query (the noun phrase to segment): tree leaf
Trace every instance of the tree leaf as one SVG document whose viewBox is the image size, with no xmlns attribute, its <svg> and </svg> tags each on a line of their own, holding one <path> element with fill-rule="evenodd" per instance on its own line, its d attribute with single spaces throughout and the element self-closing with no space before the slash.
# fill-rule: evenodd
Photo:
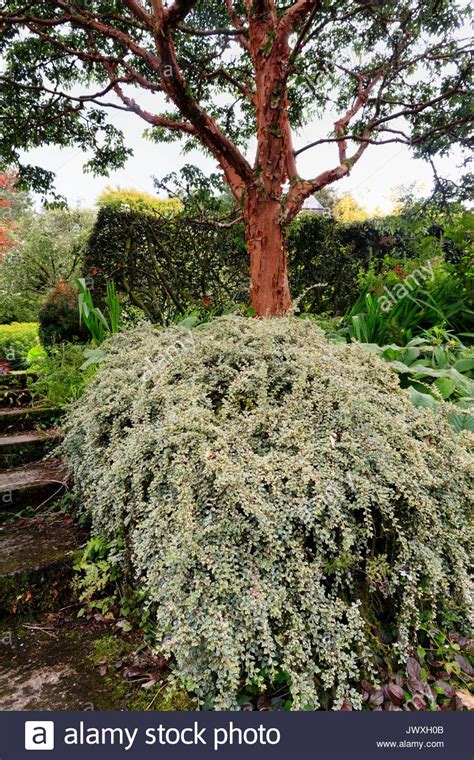
<svg viewBox="0 0 474 760">
<path fill-rule="evenodd" d="M 436 379 L 434 384 L 439 391 L 443 399 L 447 399 L 455 391 L 456 385 L 455 381 L 452 378 L 446 377 Z"/>
<path fill-rule="evenodd" d="M 437 407 L 439 402 L 438 402 L 428 393 L 422 393 L 411 386 L 409 390 L 411 400 L 415 407 L 420 408 L 431 408 L 433 409 Z"/>
</svg>

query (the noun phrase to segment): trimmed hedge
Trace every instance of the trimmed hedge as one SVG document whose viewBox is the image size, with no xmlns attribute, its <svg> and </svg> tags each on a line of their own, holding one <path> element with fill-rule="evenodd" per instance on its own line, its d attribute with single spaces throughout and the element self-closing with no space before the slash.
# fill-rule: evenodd
<svg viewBox="0 0 474 760">
<path fill-rule="evenodd" d="M 142 309 L 153 322 L 166 322 L 176 313 L 183 313 L 195 306 L 205 306 L 218 310 L 231 303 L 246 301 L 248 296 L 248 270 L 247 255 L 241 231 L 232 228 L 224 229 L 207 222 L 197 222 L 182 216 L 169 216 L 120 210 L 113 207 L 102 207 L 100 211 L 87 248 L 84 265 L 84 275 L 93 285 L 94 299 L 99 300 L 104 294 L 107 280 L 113 280 L 118 290 L 127 294 L 131 303 Z"/>
<path fill-rule="evenodd" d="M 180 212 L 183 208 L 183 203 L 178 199 L 173 198 L 163 199 L 158 198 L 150 194 L 127 188 L 116 188 L 106 187 L 97 200 L 100 207 L 108 207 L 120 211 L 125 211 L 129 210 L 144 213 L 157 213 L 164 216 L 173 216 Z"/>
<path fill-rule="evenodd" d="M 166 322 L 172 312 L 184 312 L 193 307 L 205 305 L 218 310 L 231 303 L 248 302 L 248 257 L 244 241 L 242 224 L 227 229 L 193 220 L 184 215 L 166 216 L 121 209 L 117 207 L 104 207 L 100 211 L 87 248 L 84 266 L 84 276 L 94 281 L 94 288 L 100 296 L 104 294 L 106 281 L 113 278 L 119 290 L 128 294 L 131 302 L 142 309 L 153 322 Z M 290 287 L 295 298 L 311 287 L 304 299 L 304 306 L 307 311 L 321 312 L 329 309 L 341 314 L 353 303 L 359 292 L 357 277 L 359 270 L 374 261 L 379 263 L 400 241 L 396 237 L 383 233 L 375 223 L 367 222 L 343 225 L 328 217 L 301 215 L 289 228 L 288 243 Z M 316 283 L 322 283 L 323 287 L 313 288 Z"/>
<path fill-rule="evenodd" d="M 410 258 L 416 254 L 407 235 L 383 229 L 382 222 L 366 221 L 343 224 L 328 216 L 318 217 L 303 214 L 290 225 L 287 241 L 289 261 L 290 287 L 295 296 L 305 293 L 303 300 L 304 310 L 315 313 L 330 311 L 335 314 L 342 314 L 353 305 L 360 292 L 357 278 L 360 271 L 372 266 L 374 272 L 379 272 L 385 257 L 398 251 L 400 255 Z"/>
<path fill-rule="evenodd" d="M 84 267 L 84 277 L 93 279 L 98 298 L 102 297 L 107 279 L 113 279 L 119 291 L 127 293 L 131 302 L 142 309 L 152 321 L 166 323 L 173 314 L 204 306 L 218 311 L 232 303 L 247 302 L 249 285 L 248 256 L 244 241 L 242 224 L 222 228 L 208 221 L 197 221 L 182 214 L 163 214 L 143 213 L 132 206 L 127 212 L 122 203 L 101 208 L 88 245 Z M 354 303 L 360 294 L 359 273 L 370 268 L 375 275 L 381 271 L 387 259 L 400 262 L 409 259 L 420 260 L 436 248 L 435 254 L 450 259 L 462 257 L 463 246 L 450 239 L 439 241 L 432 229 L 409 224 L 401 216 L 343 224 L 328 216 L 301 214 L 289 227 L 287 237 L 290 288 L 295 299 L 303 293 L 302 305 L 305 311 L 316 313 L 329 311 L 336 315 L 345 313 Z"/>
</svg>

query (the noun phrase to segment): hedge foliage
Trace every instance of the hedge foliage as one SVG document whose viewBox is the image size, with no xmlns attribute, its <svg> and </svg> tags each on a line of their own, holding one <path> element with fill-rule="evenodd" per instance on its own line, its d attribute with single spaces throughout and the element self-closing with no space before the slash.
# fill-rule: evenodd
<svg viewBox="0 0 474 760">
<path fill-rule="evenodd" d="M 196 222 L 184 216 L 168 216 L 107 207 L 101 208 L 85 254 L 84 274 L 87 279 L 93 278 L 95 296 L 104 295 L 107 280 L 113 280 L 119 291 L 126 293 L 132 304 L 142 309 L 152 322 L 165 322 L 176 313 L 184 313 L 195 305 L 204 305 L 219 309 L 229 304 L 246 300 L 248 292 L 248 271 L 247 256 L 242 237 L 232 228 L 224 229 L 207 222 Z"/>
<path fill-rule="evenodd" d="M 355 707 L 361 707 L 360 679 L 372 671 L 380 652 L 405 661 L 413 646 L 421 615 L 430 610 L 441 625 L 452 614 L 468 616 L 469 513 L 473 492 L 465 443 L 470 434 L 454 435 L 442 412 L 414 408 L 393 371 L 357 344 L 329 343 L 311 319 L 253 320 L 229 317 L 216 319 L 191 333 L 179 326 L 158 331 L 146 325 L 111 339 L 107 360 L 72 411 L 66 425 L 64 449 L 85 509 L 91 514 L 95 533 L 124 544 L 120 560 L 133 568 L 136 580 L 155 604 L 157 630 L 163 649 L 175 655 L 178 675 L 208 703 L 217 708 L 234 708 L 243 683 L 263 684 L 283 677 L 289 680 L 294 709 L 318 706 L 322 697 L 337 709 L 347 697 Z"/>
<path fill-rule="evenodd" d="M 24 323 L 12 322 L 14 323 L 0 325 L 0 364 L 4 361 L 12 370 L 23 369 L 28 365 L 26 361 L 28 353 L 32 347 L 39 344 L 38 335 L 38 323 Z"/>
<path fill-rule="evenodd" d="M 104 293 L 106 279 L 114 279 L 119 290 L 128 294 L 131 302 L 141 308 L 153 322 L 167 322 L 173 314 L 204 305 L 217 311 L 230 304 L 248 301 L 249 270 L 242 225 L 223 227 L 211 221 L 197 220 L 182 213 L 154 213 L 150 206 L 147 210 L 112 194 L 111 199 L 100 211 L 87 249 L 84 266 L 84 277 L 93 277 L 99 295 Z M 430 234 L 418 225 L 408 225 L 399 217 L 342 224 L 332 217 L 302 214 L 289 226 L 287 238 L 290 286 L 294 298 L 304 294 L 302 305 L 305 311 L 343 314 L 353 305 L 360 293 L 360 273 L 369 270 L 375 276 L 387 267 L 387 261 L 419 260 L 431 255 L 443 255 L 445 245 L 447 256 L 459 256 L 463 248 L 450 239 L 439 244 L 440 231 Z"/>
</svg>

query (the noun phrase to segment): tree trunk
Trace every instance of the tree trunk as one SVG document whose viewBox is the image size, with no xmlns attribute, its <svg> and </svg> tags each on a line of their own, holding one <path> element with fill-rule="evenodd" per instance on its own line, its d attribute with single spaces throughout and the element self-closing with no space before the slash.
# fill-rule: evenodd
<svg viewBox="0 0 474 760">
<path fill-rule="evenodd" d="M 284 316 L 291 307 L 292 303 L 288 283 L 287 260 L 285 248 L 285 236 L 281 218 L 281 201 L 270 198 L 261 199 L 253 193 L 249 193 L 245 205 L 245 218 L 246 240 L 250 258 L 250 274 L 251 282 L 250 289 L 251 303 L 256 317 L 263 317 Z"/>
</svg>

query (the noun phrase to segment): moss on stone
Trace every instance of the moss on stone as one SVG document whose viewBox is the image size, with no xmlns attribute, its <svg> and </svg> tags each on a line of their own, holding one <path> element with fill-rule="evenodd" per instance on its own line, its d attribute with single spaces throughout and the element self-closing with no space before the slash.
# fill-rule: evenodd
<svg viewBox="0 0 474 760">
<path fill-rule="evenodd" d="M 149 689 L 144 690 L 139 683 L 124 679 L 122 675 L 114 669 L 115 662 L 129 655 L 133 649 L 133 643 L 110 634 L 106 634 L 92 641 L 92 652 L 89 658 L 96 667 L 102 663 L 106 657 L 108 664 L 107 672 L 102 678 L 111 702 L 116 707 L 112 708 L 103 707 L 98 705 L 97 709 L 119 709 L 117 705 L 122 705 L 122 709 L 133 711 L 190 711 L 196 709 L 196 705 L 185 689 L 167 685 L 165 679 Z"/>
</svg>

